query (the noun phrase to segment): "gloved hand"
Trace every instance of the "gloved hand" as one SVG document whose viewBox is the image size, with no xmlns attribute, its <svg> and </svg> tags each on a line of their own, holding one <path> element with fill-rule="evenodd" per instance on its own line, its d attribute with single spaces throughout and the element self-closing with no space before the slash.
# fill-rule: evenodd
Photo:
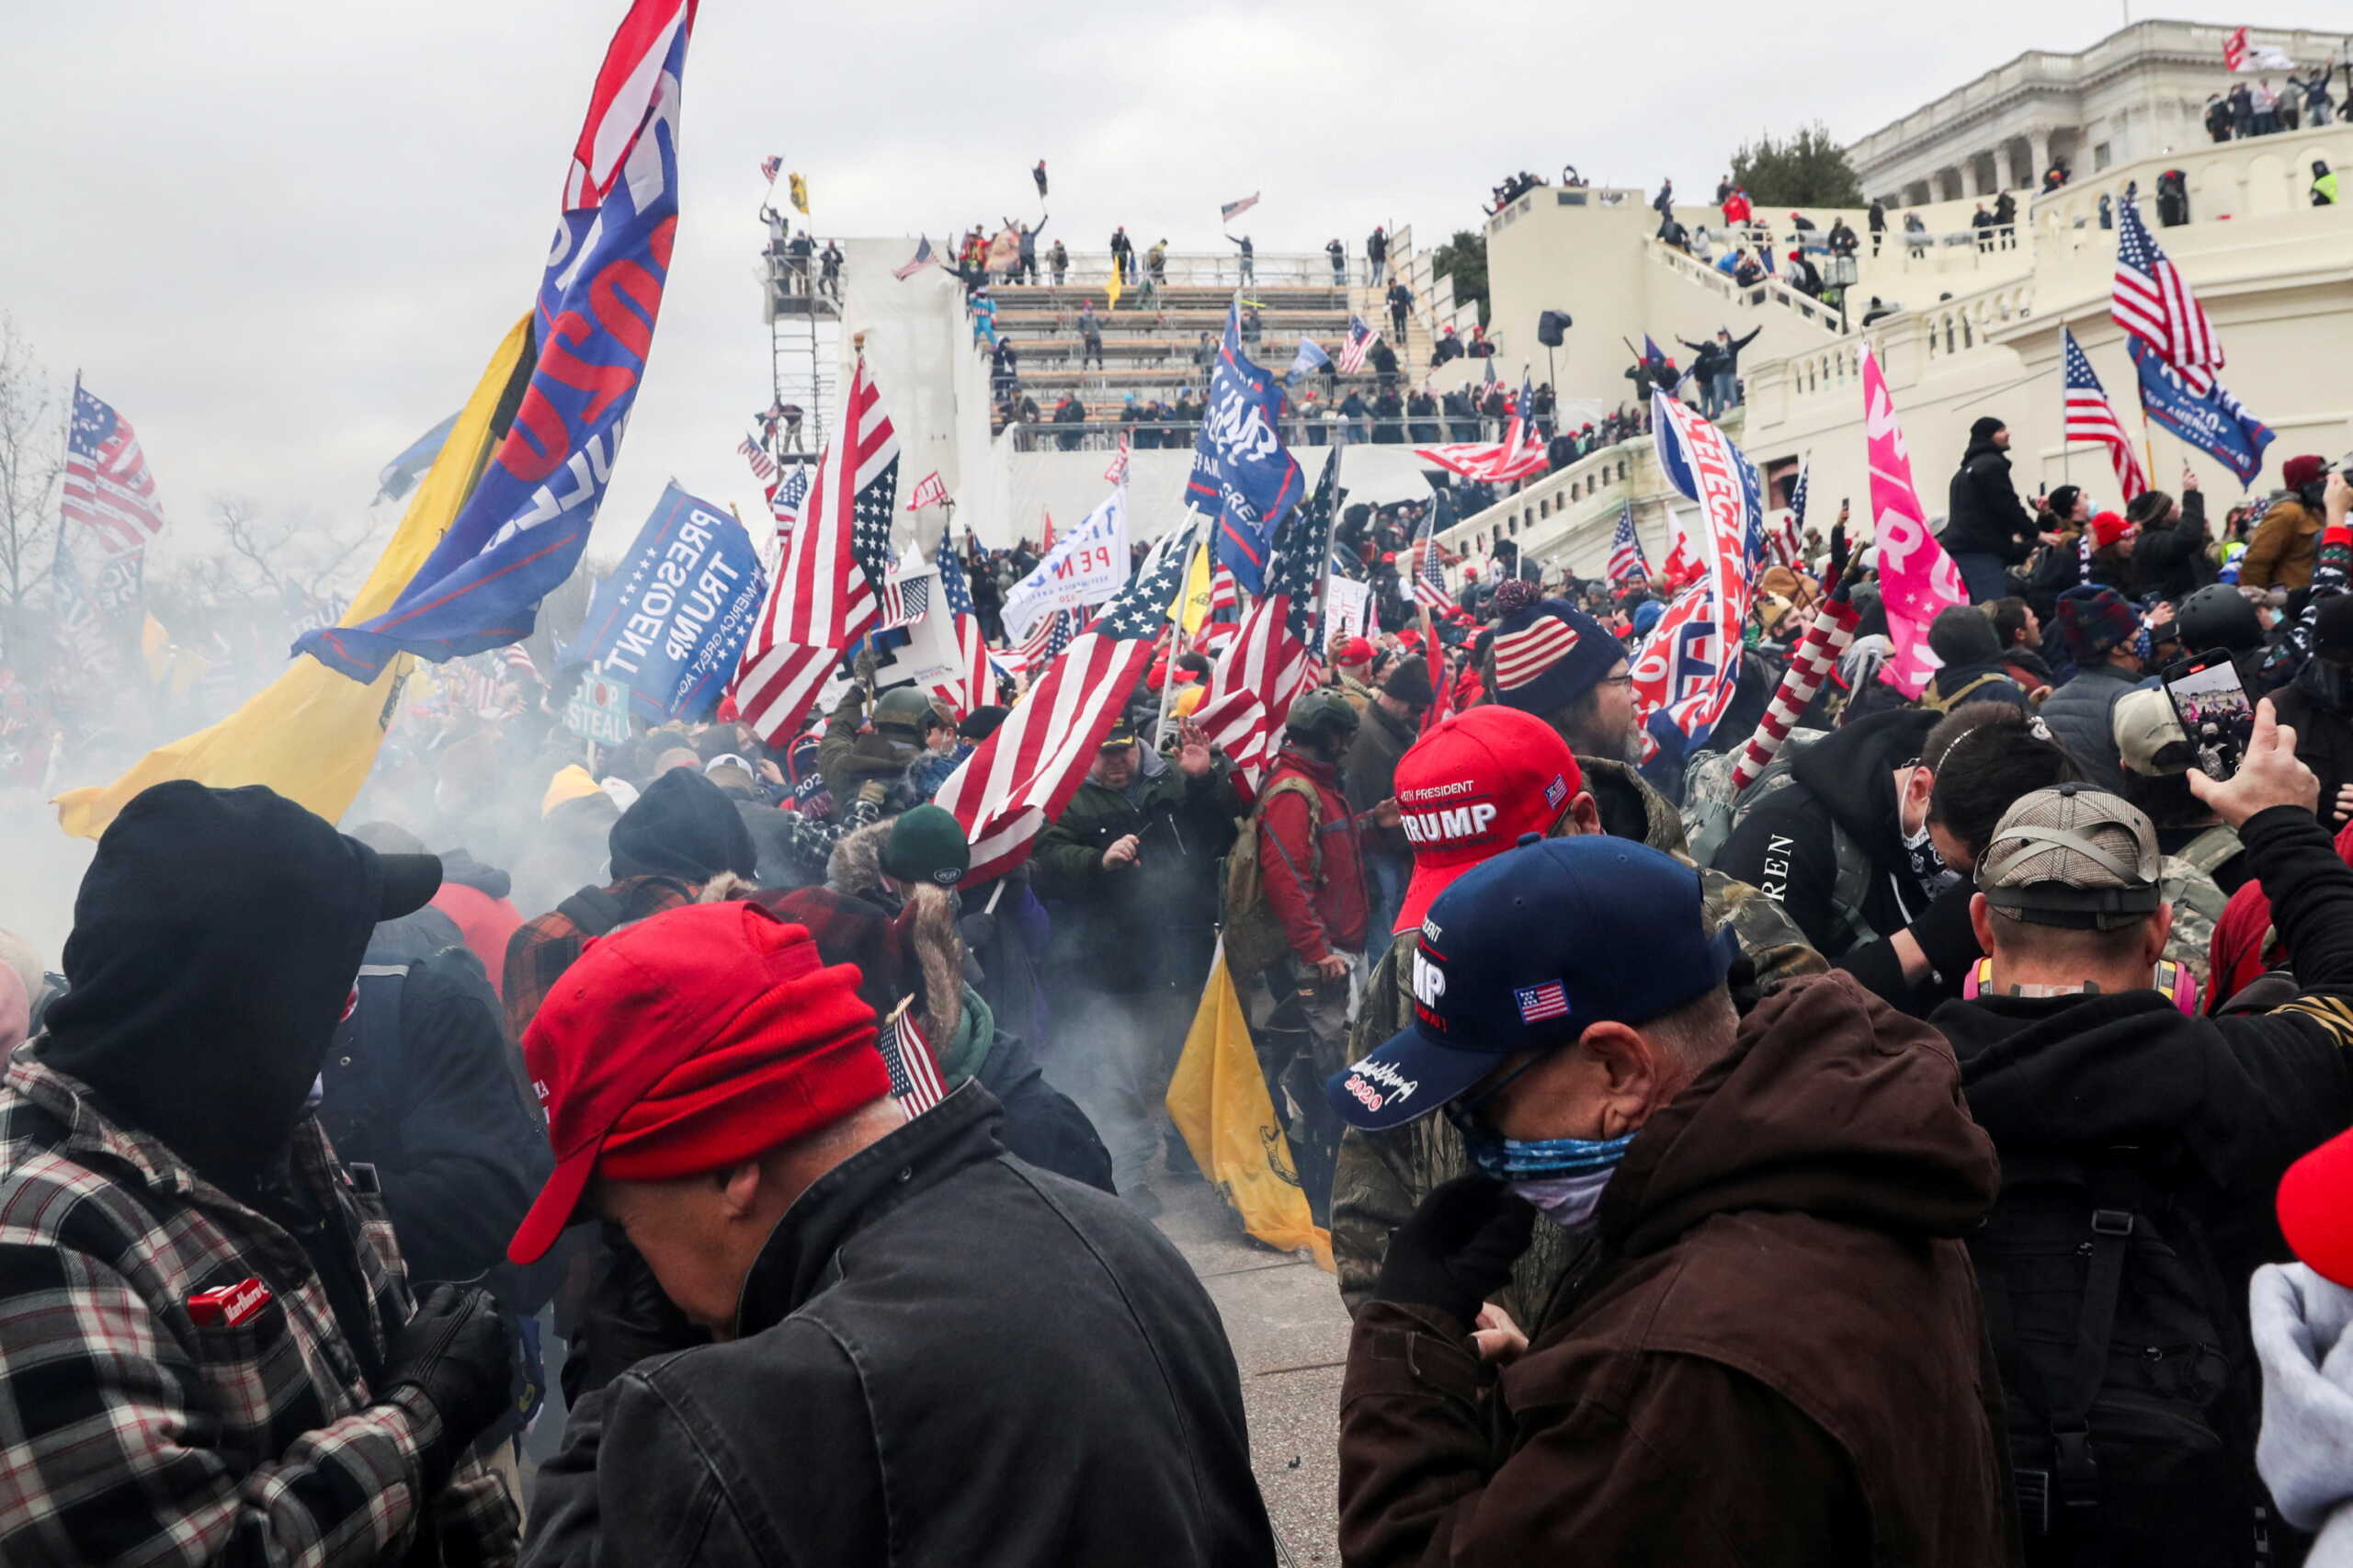
<svg viewBox="0 0 2353 1568">
<path fill-rule="evenodd" d="M 1843 520 L 1833 525 L 1829 540 L 1828 555 L 1823 580 L 1825 589 L 1834 588 L 1845 575 L 1849 561 L 1849 545 Z"/>
<path fill-rule="evenodd" d="M 1970 919 L 1970 906 L 1976 888 L 1966 877 L 1939 894 L 1908 928 L 1938 978 L 1955 994 L 1969 967 L 1984 955 Z"/>
<path fill-rule="evenodd" d="M 579 1324 L 561 1377 L 568 1403 L 602 1387 L 642 1359 L 710 1342 L 709 1334 L 691 1324 L 663 1291 L 649 1265 L 615 1225 L 605 1225 L 603 1252 L 594 1261 Z"/>
<path fill-rule="evenodd" d="M 1378 1301 L 1439 1308 L 1470 1324 L 1487 1296 L 1509 1280 L 1512 1265 L 1529 1244 L 1536 1210 L 1532 1206 L 1490 1177 L 1473 1173 L 1449 1180 L 1432 1191 L 1405 1222 L 1392 1233 L 1372 1297 Z"/>
<path fill-rule="evenodd" d="M 429 1495 L 441 1490 L 464 1451 L 508 1409 L 514 1390 L 516 1347 L 513 1329 L 491 1293 L 475 1287 L 436 1285 L 420 1300 L 415 1312 L 393 1335 L 385 1384 L 387 1394 L 404 1387 L 414 1388 L 434 1409 L 441 1423 L 439 1437 L 423 1452 L 424 1489 Z"/>
</svg>

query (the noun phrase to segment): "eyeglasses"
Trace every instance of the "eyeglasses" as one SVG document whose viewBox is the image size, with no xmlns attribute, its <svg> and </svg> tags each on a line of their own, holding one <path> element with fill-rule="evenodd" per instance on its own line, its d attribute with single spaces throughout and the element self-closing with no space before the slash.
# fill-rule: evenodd
<svg viewBox="0 0 2353 1568">
<path fill-rule="evenodd" d="M 1634 678 L 1630 673 L 1623 675 L 1600 677 L 1597 685 L 1622 685 L 1631 687 Z"/>
</svg>

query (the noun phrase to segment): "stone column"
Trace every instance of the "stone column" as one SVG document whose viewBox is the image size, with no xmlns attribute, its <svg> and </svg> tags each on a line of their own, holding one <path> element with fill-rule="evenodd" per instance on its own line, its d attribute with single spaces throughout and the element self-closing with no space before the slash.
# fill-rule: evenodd
<svg viewBox="0 0 2353 1568">
<path fill-rule="evenodd" d="M 2030 156 L 2033 165 L 2030 171 L 2030 184 L 2039 189 L 2043 174 L 2052 166 L 2052 161 L 2051 131 L 2038 127 L 2029 133 Z"/>
</svg>

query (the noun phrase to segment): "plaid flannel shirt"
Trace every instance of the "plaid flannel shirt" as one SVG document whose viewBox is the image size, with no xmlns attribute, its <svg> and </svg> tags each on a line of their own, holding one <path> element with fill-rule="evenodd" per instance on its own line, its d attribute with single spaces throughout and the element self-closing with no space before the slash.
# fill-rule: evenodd
<svg viewBox="0 0 2353 1568">
<path fill-rule="evenodd" d="M 510 1040 L 518 1041 L 561 976 L 575 962 L 592 937 L 559 907 L 524 923 L 510 937 L 506 957 L 502 999 Z M 663 875 L 623 879 L 604 890 L 620 905 L 622 925 L 695 902 L 699 885 Z"/>
<path fill-rule="evenodd" d="M 0 1562 L 11 1563 L 266 1564 L 319 1568 L 404 1562 L 468 1565 L 512 1564 L 517 1556 L 518 1517 L 497 1480 L 468 1459 L 438 1498 L 419 1498 L 420 1450 L 439 1435 L 438 1415 L 409 1389 L 378 1403 L 299 1241 L 204 1181 L 158 1140 L 109 1122 L 80 1081 L 47 1067 L 32 1054 L 39 1040 L 15 1052 L 0 1089 Z M 313 1119 L 296 1133 L 291 1179 L 308 1207 L 338 1212 L 357 1242 L 376 1355 L 415 1306 L 381 1201 L 352 1186 Z M 197 1324 L 188 1298 L 257 1276 L 272 1293 L 256 1314 L 237 1324 Z"/>
</svg>

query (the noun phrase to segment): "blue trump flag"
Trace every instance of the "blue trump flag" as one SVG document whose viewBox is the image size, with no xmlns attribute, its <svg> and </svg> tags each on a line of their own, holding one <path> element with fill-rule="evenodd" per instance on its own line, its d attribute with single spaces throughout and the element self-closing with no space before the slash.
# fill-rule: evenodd
<svg viewBox="0 0 2353 1568">
<path fill-rule="evenodd" d="M 1281 443 L 1278 426 L 1281 397 L 1275 374 L 1251 362 L 1242 351 L 1237 305 L 1230 305 L 1222 350 L 1214 369 L 1186 496 L 1187 506 L 1215 517 L 1213 560 L 1227 568 L 1245 592 L 1262 594 L 1270 542 L 1275 529 L 1302 498 L 1303 480 L 1301 468 Z"/>
<path fill-rule="evenodd" d="M 766 597 L 767 575 L 747 531 L 727 512 L 687 494 L 669 485 L 619 570 L 597 585 L 581 635 L 567 657 L 594 663 L 605 676 L 628 686 L 633 715 L 654 723 L 708 719 L 733 674 Z"/>
<path fill-rule="evenodd" d="M 437 662 L 514 642 L 533 631 L 539 601 L 575 569 L 608 484 L 650 348 L 668 270 L 677 208 L 676 135 L 689 11 L 672 0 L 638 0 L 605 62 L 565 191 L 564 206 L 535 305 L 528 383 L 508 390 L 513 412 L 476 484 L 436 549 L 384 613 L 355 626 L 317 629 L 297 639 L 295 649 L 357 680 L 369 681 L 404 651 Z"/>
<path fill-rule="evenodd" d="M 2136 370 L 2143 404 L 2147 415 L 2189 445 L 2203 450 L 2226 466 L 2246 487 L 2263 467 L 2265 449 L 2276 435 L 2216 382 L 2203 393 L 2195 390 L 2146 343 L 2136 337 L 2128 345 Z"/>
</svg>

